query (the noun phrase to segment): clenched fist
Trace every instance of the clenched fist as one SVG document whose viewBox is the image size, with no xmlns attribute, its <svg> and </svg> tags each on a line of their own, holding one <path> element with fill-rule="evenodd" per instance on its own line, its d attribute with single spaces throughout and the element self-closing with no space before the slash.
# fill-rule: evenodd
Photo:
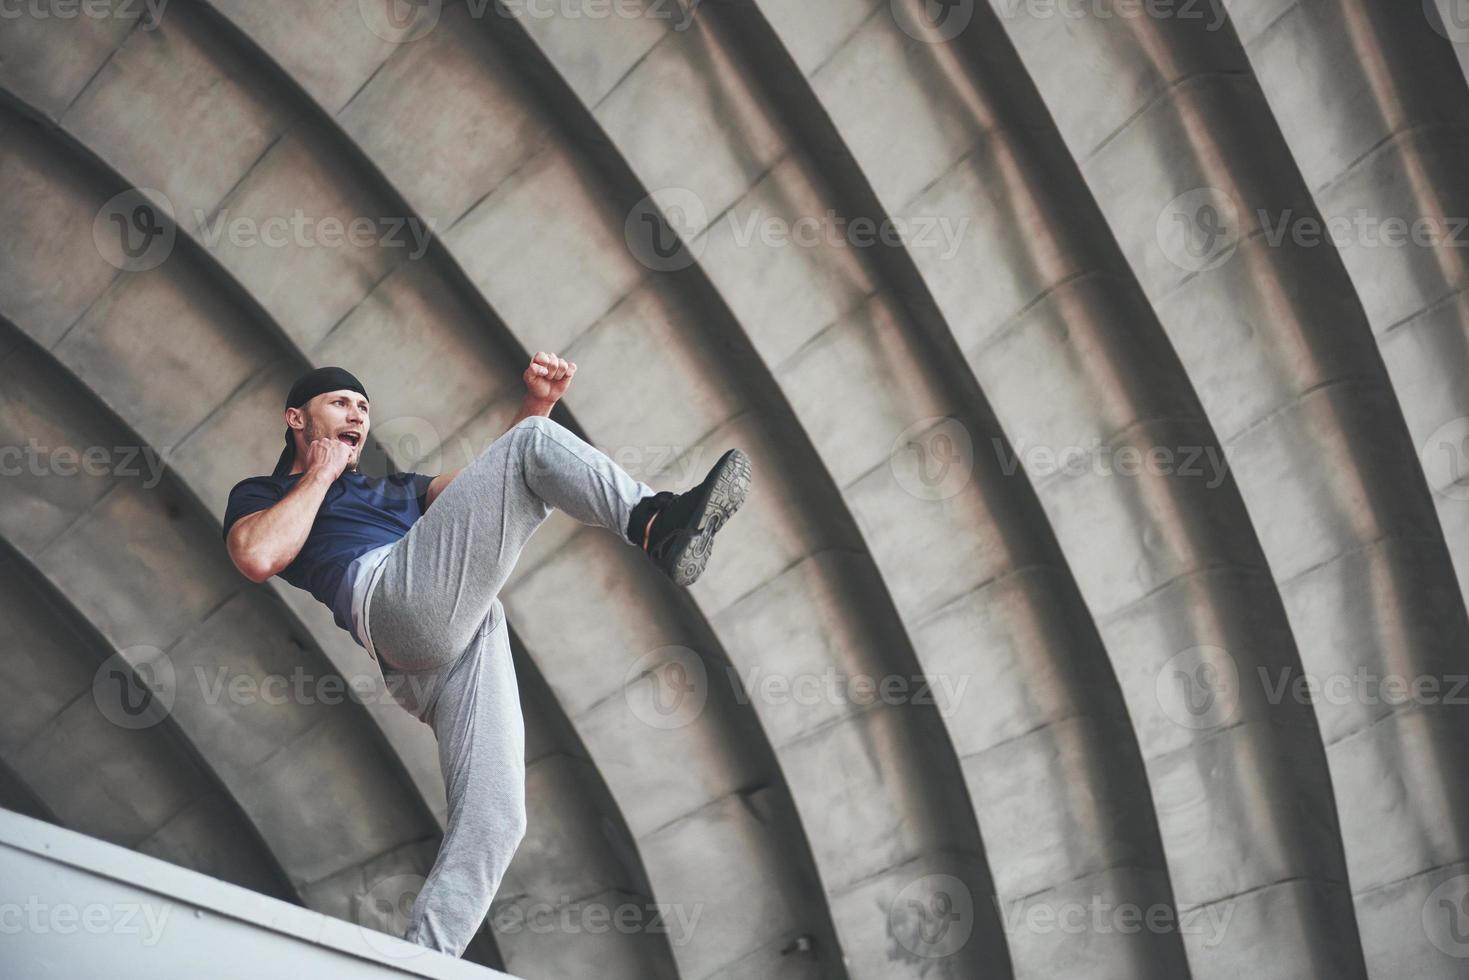
<svg viewBox="0 0 1469 980">
<path fill-rule="evenodd" d="M 308 444 L 305 471 L 322 470 L 332 483 L 342 474 L 352 456 L 352 449 L 340 440 L 333 438 L 322 438 L 313 440 Z"/>
<path fill-rule="evenodd" d="M 537 401 L 552 404 L 560 399 L 568 388 L 577 368 L 575 363 L 559 358 L 555 353 L 537 352 L 523 375 L 529 397 Z"/>
</svg>

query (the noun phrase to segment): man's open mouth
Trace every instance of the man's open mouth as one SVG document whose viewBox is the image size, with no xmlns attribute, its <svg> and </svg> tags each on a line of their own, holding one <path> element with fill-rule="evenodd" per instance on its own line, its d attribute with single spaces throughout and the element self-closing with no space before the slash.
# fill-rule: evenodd
<svg viewBox="0 0 1469 980">
<path fill-rule="evenodd" d="M 337 438 L 350 446 L 355 448 L 360 444 L 361 438 L 361 433 L 353 431 L 338 433 Z"/>
</svg>

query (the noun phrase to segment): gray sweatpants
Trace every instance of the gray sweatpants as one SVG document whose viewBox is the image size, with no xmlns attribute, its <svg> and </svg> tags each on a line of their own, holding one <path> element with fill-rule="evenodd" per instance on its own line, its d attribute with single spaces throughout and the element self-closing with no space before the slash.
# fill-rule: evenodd
<svg viewBox="0 0 1469 980">
<path fill-rule="evenodd" d="M 437 738 L 448 804 L 447 826 L 436 861 L 413 906 L 406 940 L 459 957 L 488 913 L 504 873 L 526 830 L 524 728 L 503 607 L 497 596 L 529 538 L 556 507 L 583 524 L 607 528 L 632 547 L 624 532 L 635 503 L 655 492 L 594 447 L 549 418 L 532 415 L 503 434 L 462 471 L 387 554 L 367 595 L 364 629 L 398 703 L 431 726 Z"/>
</svg>

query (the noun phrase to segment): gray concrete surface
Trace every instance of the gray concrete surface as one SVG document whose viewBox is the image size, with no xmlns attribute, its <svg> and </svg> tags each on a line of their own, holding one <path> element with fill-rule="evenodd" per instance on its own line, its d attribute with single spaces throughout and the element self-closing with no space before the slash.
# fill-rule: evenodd
<svg viewBox="0 0 1469 980">
<path fill-rule="evenodd" d="M 162 731 L 128 738 L 77 696 L 91 663 L 153 645 L 186 667 L 371 676 L 371 664 L 307 595 L 232 578 L 217 535 L 228 486 L 274 460 L 281 391 L 304 365 L 345 363 L 374 391 L 374 460 L 428 473 L 461 465 L 504 430 L 529 352 L 554 349 L 582 368 L 558 416 L 654 486 L 682 489 L 732 444 L 755 459 L 756 489 L 696 588 L 680 594 L 614 539 L 553 516 L 505 589 L 527 708 L 532 831 L 505 880 L 482 954 L 526 977 L 1454 977 L 1463 970 L 1466 855 L 1464 542 L 1469 523 L 1464 321 L 1466 24 L 1452 0 L 1385 6 L 1350 0 L 1169 3 L 877 0 L 446 2 L 175 0 L 155 25 L 114 4 L 108 16 L 7 18 L 0 40 L 0 298 L 4 444 L 167 446 L 162 481 L 7 475 L 0 500 L 26 722 L 0 742 L 0 801 L 142 851 L 179 817 L 164 858 L 232 881 L 270 864 L 293 901 L 350 921 L 381 877 L 423 868 L 443 821 L 431 734 L 391 704 L 230 709 L 180 699 Z M 108 201 L 132 186 L 172 213 L 175 242 L 149 270 L 122 254 L 113 217 L 137 219 L 142 198 Z M 908 684 L 896 698 L 791 697 L 802 682 L 867 675 Z M 593 930 L 588 911 L 662 910 L 667 925 Z M 249 235 L 297 213 L 317 223 L 272 245 Z M 366 239 L 325 244 L 325 219 L 368 222 Z M 1386 218 L 1437 230 L 1433 240 L 1382 241 Z M 56 780 L 86 760 L 109 778 L 84 784 Z M 556 923 L 538 931 L 513 918 L 534 908 Z M 859 222 L 907 230 L 877 243 Z"/>
</svg>

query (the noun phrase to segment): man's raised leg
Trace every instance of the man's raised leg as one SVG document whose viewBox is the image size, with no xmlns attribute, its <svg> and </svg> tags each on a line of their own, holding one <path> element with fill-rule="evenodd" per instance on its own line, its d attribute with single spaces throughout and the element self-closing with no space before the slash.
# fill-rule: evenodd
<svg viewBox="0 0 1469 980">
<path fill-rule="evenodd" d="M 631 476 L 604 453 L 545 416 L 530 416 L 511 428 L 461 471 L 388 555 L 368 603 L 367 622 L 374 646 L 383 662 L 404 673 L 433 669 L 457 658 L 480 627 L 529 538 L 555 507 L 583 524 L 604 527 L 632 545 L 626 530 L 634 507 L 654 489 Z"/>
</svg>

